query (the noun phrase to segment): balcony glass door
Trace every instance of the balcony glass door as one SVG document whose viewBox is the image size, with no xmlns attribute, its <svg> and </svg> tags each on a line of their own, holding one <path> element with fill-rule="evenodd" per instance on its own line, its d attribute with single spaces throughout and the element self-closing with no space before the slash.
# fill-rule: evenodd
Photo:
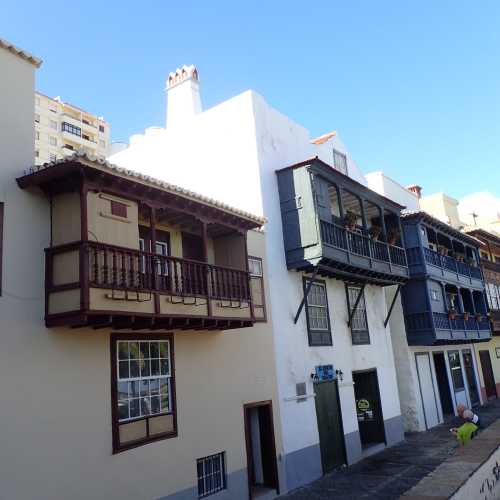
<svg viewBox="0 0 500 500">
<path fill-rule="evenodd" d="M 456 405 L 461 404 L 467 407 L 468 405 L 462 368 L 459 350 L 455 351 L 448 351 L 448 357 L 449 365 L 453 387 L 455 395 L 455 399 Z"/>
<path fill-rule="evenodd" d="M 472 406 L 477 406 L 480 402 L 476 381 L 473 361 L 472 354 L 470 348 L 462 351 L 465 372 L 467 384 L 471 405 Z"/>
</svg>

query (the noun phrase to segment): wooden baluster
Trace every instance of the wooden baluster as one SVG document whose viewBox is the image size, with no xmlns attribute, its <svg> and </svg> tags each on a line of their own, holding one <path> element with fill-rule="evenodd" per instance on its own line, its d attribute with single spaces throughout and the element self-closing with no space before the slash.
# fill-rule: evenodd
<svg viewBox="0 0 500 500">
<path fill-rule="evenodd" d="M 136 255 L 132 252 L 130 255 L 130 270 L 131 286 L 136 289 L 137 285 L 137 284 L 135 272 L 135 259 Z"/>
<path fill-rule="evenodd" d="M 120 252 L 121 254 L 121 267 L 122 265 L 121 272 L 121 277 L 122 285 L 125 289 L 127 286 L 127 280 L 126 261 L 126 256 L 124 252 Z"/>
<path fill-rule="evenodd" d="M 112 284 L 114 288 L 117 284 L 118 277 L 117 274 L 117 259 L 116 252 L 113 248 L 112 253 Z"/>
<path fill-rule="evenodd" d="M 108 284 L 109 277 L 108 260 L 108 250 L 104 248 L 103 261 L 103 280 L 104 284 Z"/>
<path fill-rule="evenodd" d="M 94 283 L 99 284 L 99 272 L 98 259 L 99 257 L 97 248 L 90 247 L 89 250 L 89 255 L 92 251 L 93 253 L 93 264 L 92 266 L 94 271 L 93 274 L 94 279 Z"/>
</svg>

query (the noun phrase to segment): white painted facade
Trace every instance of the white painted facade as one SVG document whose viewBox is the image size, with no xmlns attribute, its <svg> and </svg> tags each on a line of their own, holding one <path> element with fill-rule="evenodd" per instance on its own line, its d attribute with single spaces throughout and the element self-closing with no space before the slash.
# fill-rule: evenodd
<svg viewBox="0 0 500 500">
<path fill-rule="evenodd" d="M 322 144 L 312 144 L 308 130 L 271 107 L 263 97 L 252 91 L 247 91 L 208 110 L 192 114 L 191 99 L 184 99 L 187 119 L 171 123 L 171 115 L 168 111 L 167 128 L 150 127 L 142 134 L 131 137 L 130 148 L 110 157 L 109 161 L 127 169 L 136 170 L 206 194 L 241 209 L 266 217 L 266 258 L 269 271 L 270 293 L 277 371 L 280 412 L 283 440 L 280 456 L 280 481 L 282 492 L 321 476 L 316 413 L 311 375 L 317 365 L 331 364 L 345 374 L 339 388 L 344 431 L 346 437 L 348 461 L 353 462 L 361 458 L 352 374 L 356 370 L 377 369 L 384 421 L 392 421 L 394 428 L 387 442 L 394 442 L 403 438 L 398 426 L 401 418 L 390 329 L 382 326 L 387 312 L 384 290 L 376 286 L 367 286 L 365 295 L 371 345 L 353 346 L 347 322 L 348 315 L 344 282 L 328 279 L 327 288 L 333 343 L 333 347 L 309 347 L 308 342 L 305 312 L 295 325 L 293 319 L 303 297 L 302 274 L 288 271 L 285 263 L 280 206 L 277 187 L 276 170 L 315 156 L 332 165 L 333 148 L 347 155 L 348 172 L 353 179 L 366 185 L 363 175 L 336 133 Z M 308 398 L 299 402 L 296 398 L 296 383 L 306 382 Z M 169 94 L 169 107 L 173 105 Z"/>
</svg>

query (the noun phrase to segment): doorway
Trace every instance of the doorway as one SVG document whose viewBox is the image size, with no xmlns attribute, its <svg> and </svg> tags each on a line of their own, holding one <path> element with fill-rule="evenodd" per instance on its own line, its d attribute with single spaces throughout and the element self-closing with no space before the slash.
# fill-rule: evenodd
<svg viewBox="0 0 500 500">
<path fill-rule="evenodd" d="M 381 443 L 385 443 L 385 432 L 378 380 L 376 369 L 362 372 L 353 372 L 354 391 L 355 395 L 357 416 L 362 448 L 367 448 Z"/>
<path fill-rule="evenodd" d="M 244 405 L 244 412 L 245 434 L 248 470 L 249 499 L 261 499 L 274 498 L 279 492 L 278 473 L 277 466 L 273 419 L 272 406 L 272 401 L 266 401 L 264 402 L 253 403 Z"/>
<path fill-rule="evenodd" d="M 333 380 L 329 381 L 315 382 L 314 386 L 316 410 L 323 472 L 326 473 L 345 464 L 346 458 L 344 435 L 337 381 Z"/>
<path fill-rule="evenodd" d="M 480 400 L 478 391 L 477 387 L 473 361 L 472 354 L 470 348 L 462 351 L 463 360 L 464 368 L 471 406 L 476 406 L 480 404 Z"/>
<path fill-rule="evenodd" d="M 479 353 L 481 363 L 484 382 L 486 395 L 487 399 L 489 399 L 497 397 L 496 388 L 492 366 L 490 354 L 489 350 L 480 350 Z"/>
<path fill-rule="evenodd" d="M 434 352 L 433 355 L 436 377 L 440 399 L 443 415 L 443 417 L 454 415 L 453 401 L 452 398 L 447 374 L 445 357 L 443 352 Z"/>
</svg>

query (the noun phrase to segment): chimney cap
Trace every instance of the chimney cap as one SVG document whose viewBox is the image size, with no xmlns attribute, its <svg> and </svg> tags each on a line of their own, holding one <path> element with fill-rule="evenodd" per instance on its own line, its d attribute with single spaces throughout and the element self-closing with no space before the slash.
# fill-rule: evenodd
<svg viewBox="0 0 500 500">
<path fill-rule="evenodd" d="M 197 68 L 193 65 L 184 65 L 181 67 L 176 69 L 175 72 L 170 72 L 167 81 L 167 89 L 173 88 L 175 86 L 187 80 L 191 79 L 198 82 L 199 80 L 198 72 Z"/>
<path fill-rule="evenodd" d="M 423 189 L 420 185 L 416 184 L 412 184 L 407 186 L 406 185 L 406 189 L 411 192 L 415 194 L 418 198 L 421 198 L 422 189 Z"/>
</svg>

